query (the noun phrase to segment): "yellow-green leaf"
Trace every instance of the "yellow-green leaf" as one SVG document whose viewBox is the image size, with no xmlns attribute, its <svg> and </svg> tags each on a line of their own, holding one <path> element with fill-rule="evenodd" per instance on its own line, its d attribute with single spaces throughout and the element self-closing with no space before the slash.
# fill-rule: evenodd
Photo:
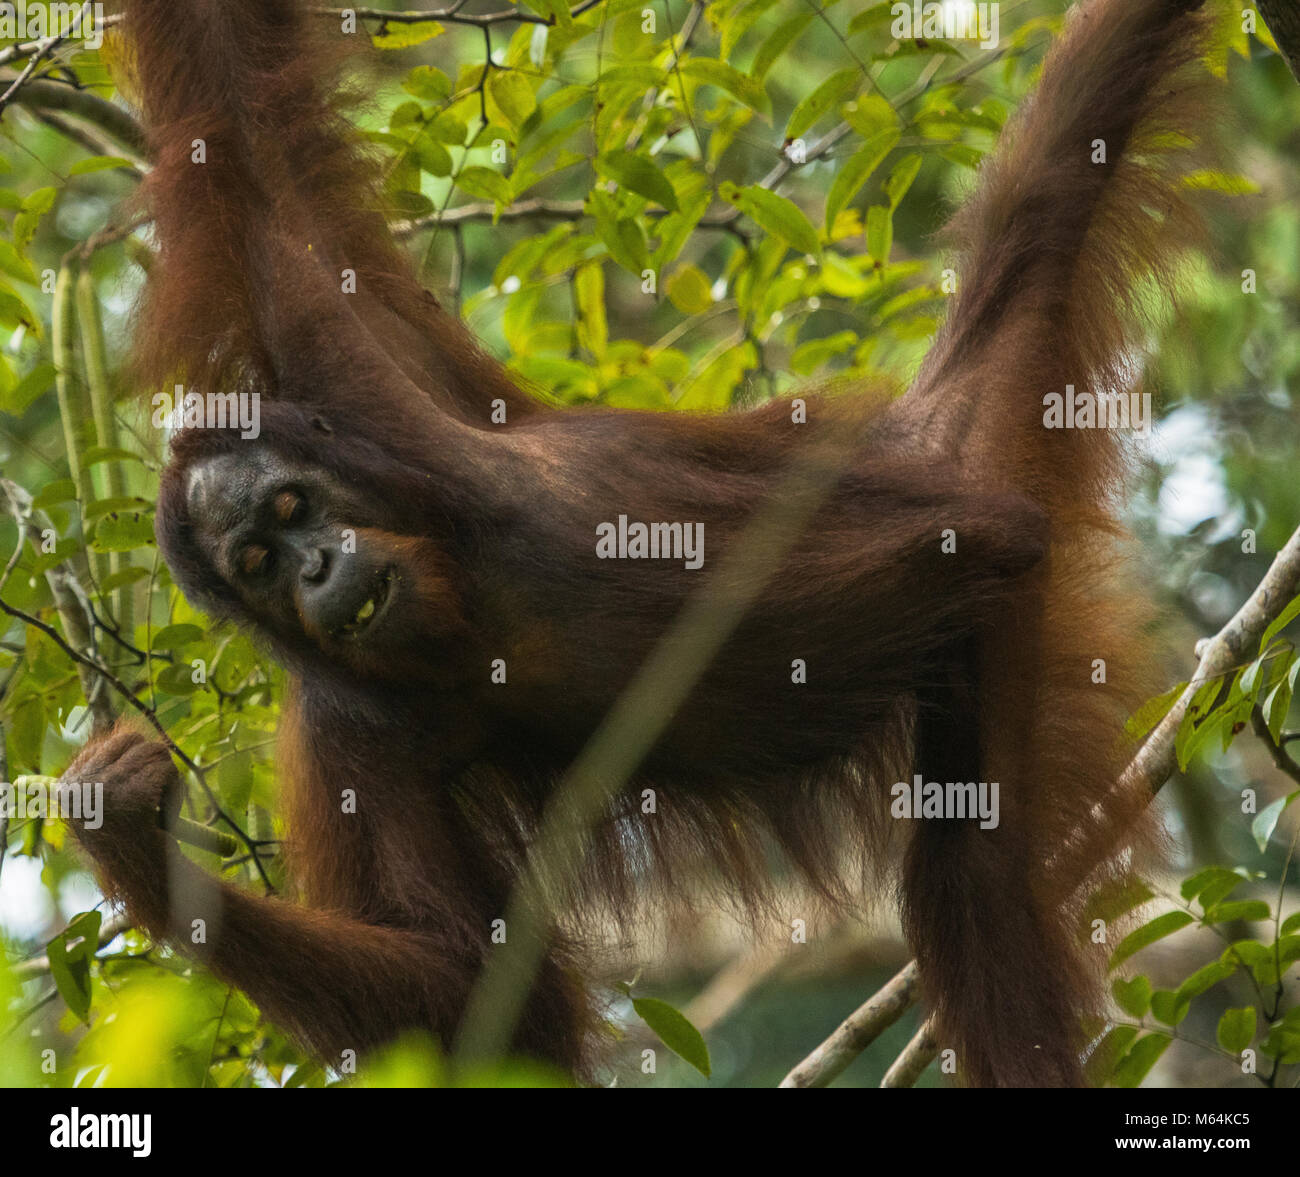
<svg viewBox="0 0 1300 1177">
<path fill-rule="evenodd" d="M 491 98 L 512 127 L 518 130 L 536 108 L 536 98 L 532 86 L 524 75 L 516 71 L 495 69 L 490 77 L 488 87 Z"/>
<path fill-rule="evenodd" d="M 417 98 L 427 101 L 437 102 L 447 98 L 452 93 L 452 84 L 450 78 L 441 70 L 431 65 L 421 65 L 412 70 L 403 82 L 403 89 Z"/>
<path fill-rule="evenodd" d="M 830 227 L 843 209 L 899 141 L 899 131 L 895 128 L 890 128 L 876 134 L 845 163 L 833 180 L 826 200 L 826 226 Z"/>
<path fill-rule="evenodd" d="M 841 112 L 846 122 L 865 140 L 869 140 L 879 133 L 900 127 L 898 113 L 887 100 L 876 94 L 866 94 L 844 104 Z"/>
<path fill-rule="evenodd" d="M 371 37 L 375 47 L 384 50 L 400 50 L 420 44 L 441 35 L 445 30 L 444 26 L 435 21 L 419 21 L 421 22 L 381 24 L 381 31 Z"/>
<path fill-rule="evenodd" d="M 490 168 L 481 166 L 469 166 L 462 170 L 456 180 L 457 185 L 468 194 L 507 205 L 512 200 L 512 191 L 508 180 L 500 173 Z"/>
<path fill-rule="evenodd" d="M 860 70 L 854 65 L 835 72 L 802 100 L 795 108 L 787 124 L 785 135 L 787 141 L 800 137 L 848 93 L 860 84 L 862 77 Z"/>
<path fill-rule="evenodd" d="M 722 89 L 753 110 L 766 114 L 770 112 L 770 101 L 760 81 L 748 75 L 741 73 L 726 63 L 708 58 L 693 58 L 681 64 L 680 70 L 685 76 Z"/>
<path fill-rule="evenodd" d="M 578 324 L 580 340 L 593 355 L 599 358 L 603 355 L 607 344 L 608 334 L 605 305 L 603 268 L 597 261 L 578 268 L 574 278 L 574 291 L 579 315 Z"/>
<path fill-rule="evenodd" d="M 118 156 L 96 156 L 78 162 L 70 168 L 68 174 L 72 176 L 92 173 L 101 171 L 133 166 L 131 160 Z"/>
<path fill-rule="evenodd" d="M 671 212 L 679 211 L 675 190 L 666 176 L 648 157 L 631 152 L 620 150 L 605 153 L 598 157 L 597 166 L 599 173 L 617 182 L 626 188 L 660 204 Z"/>
<path fill-rule="evenodd" d="M 740 188 L 729 182 L 721 185 L 720 194 L 768 233 L 780 238 L 804 254 L 820 255 L 821 247 L 816 231 L 802 211 L 789 199 L 756 185 Z"/>
<path fill-rule="evenodd" d="M 695 264 L 687 263 L 679 266 L 667 280 L 665 288 L 666 293 L 673 305 L 686 314 L 698 314 L 708 309 L 713 303 L 710 285 L 706 276 Z"/>
<path fill-rule="evenodd" d="M 1171 911 L 1153 919 L 1124 938 L 1112 954 L 1110 964 L 1112 969 L 1140 950 L 1194 922 L 1194 917 L 1186 911 Z"/>
<path fill-rule="evenodd" d="M 1216 1038 L 1221 1047 L 1233 1054 L 1239 1054 L 1249 1046 L 1255 1035 L 1257 1022 L 1255 1009 L 1251 1007 L 1239 1007 L 1226 1010 L 1220 1018 L 1216 1031 Z"/>
<path fill-rule="evenodd" d="M 1149 979 L 1145 976 L 1140 975 L 1129 980 L 1116 978 L 1112 983 L 1112 991 L 1117 1003 L 1123 1011 L 1136 1018 L 1142 1018 L 1149 1008 L 1152 995 L 1152 989 Z"/>
<path fill-rule="evenodd" d="M 711 1075 L 711 1064 L 707 1046 L 701 1034 L 686 1017 L 668 1003 L 652 998 L 636 998 L 632 1003 L 635 1011 L 667 1047 L 682 1058 L 707 1078 Z"/>
</svg>

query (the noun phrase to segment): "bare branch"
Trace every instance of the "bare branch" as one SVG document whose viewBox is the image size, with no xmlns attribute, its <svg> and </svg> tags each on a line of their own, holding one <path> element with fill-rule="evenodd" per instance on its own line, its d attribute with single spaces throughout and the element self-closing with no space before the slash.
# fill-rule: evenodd
<svg viewBox="0 0 1300 1177">
<path fill-rule="evenodd" d="M 95 125 L 129 148 L 136 157 L 143 159 L 149 158 L 144 132 L 139 124 L 126 109 L 72 84 L 37 77 L 26 82 L 11 101 L 34 110 L 55 111 L 75 116 Z M 0 74 L 0 86 L 12 79 L 11 75 Z"/>
<path fill-rule="evenodd" d="M 847 1068 L 854 1059 L 902 1016 L 917 1000 L 919 981 L 916 963 L 912 961 L 838 1027 L 826 1040 L 792 1070 L 778 1085 L 782 1088 L 826 1087 Z"/>
<path fill-rule="evenodd" d="M 887 1071 L 880 1084 L 881 1088 L 905 1088 L 913 1086 L 929 1064 L 936 1057 L 939 1048 L 932 1019 L 927 1019 Z"/>
<path fill-rule="evenodd" d="M 310 10 L 319 15 L 340 18 L 353 14 L 360 19 L 379 22 L 383 24 L 408 24 L 436 22 L 484 28 L 499 24 L 524 23 L 553 26 L 556 18 L 531 13 L 515 8 L 484 14 L 465 14 L 460 11 L 463 1 L 450 7 L 437 10 L 410 10 L 395 12 L 371 7 L 341 8 L 317 7 Z M 603 0 L 584 0 L 569 11 L 571 18 L 579 16 L 599 5 Z"/>
</svg>

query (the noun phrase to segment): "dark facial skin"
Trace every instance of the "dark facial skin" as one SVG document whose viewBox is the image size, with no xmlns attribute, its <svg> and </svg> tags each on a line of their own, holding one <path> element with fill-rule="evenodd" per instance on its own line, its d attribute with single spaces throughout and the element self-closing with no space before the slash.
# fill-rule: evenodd
<svg viewBox="0 0 1300 1177">
<path fill-rule="evenodd" d="M 196 463 L 188 473 L 187 498 L 198 544 L 223 578 L 238 592 L 249 612 L 273 635 L 299 645 L 304 637 L 332 660 L 373 671 L 402 653 L 415 633 L 427 630 L 428 603 L 418 586 L 431 577 L 429 565 L 437 556 L 428 541 L 401 536 L 397 522 L 373 502 L 323 469 L 290 461 L 266 446 L 251 446 Z"/>
</svg>

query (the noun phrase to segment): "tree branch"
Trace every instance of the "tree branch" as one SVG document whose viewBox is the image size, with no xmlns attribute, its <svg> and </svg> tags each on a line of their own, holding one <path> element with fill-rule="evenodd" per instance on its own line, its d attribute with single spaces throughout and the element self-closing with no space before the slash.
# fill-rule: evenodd
<svg viewBox="0 0 1300 1177">
<path fill-rule="evenodd" d="M 123 108 L 98 96 L 91 91 L 68 83 L 42 78 L 28 80 L 14 95 L 11 101 L 34 110 L 55 111 L 76 116 L 99 127 L 128 148 L 137 158 L 148 159 L 148 151 L 144 133 L 139 123 Z M 12 75 L 0 74 L 0 86 L 13 80 Z"/>
<path fill-rule="evenodd" d="M 436 22 L 485 28 L 494 25 L 510 23 L 524 23 L 553 26 L 556 22 L 554 17 L 535 14 L 514 8 L 485 14 L 467 14 L 460 12 L 466 0 L 461 1 L 448 8 L 437 10 L 409 10 L 396 12 L 370 7 L 341 8 L 315 7 L 310 10 L 318 15 L 340 18 L 353 13 L 358 19 L 375 21 L 385 24 L 408 24 Z M 584 0 L 570 10 L 570 18 L 577 17 L 598 6 L 603 0 Z"/>
<path fill-rule="evenodd" d="M 919 981 L 916 963 L 912 961 L 838 1027 L 831 1035 L 781 1081 L 780 1088 L 825 1087 L 843 1072 L 855 1058 L 885 1030 L 896 1022 L 917 1000 Z"/>
</svg>

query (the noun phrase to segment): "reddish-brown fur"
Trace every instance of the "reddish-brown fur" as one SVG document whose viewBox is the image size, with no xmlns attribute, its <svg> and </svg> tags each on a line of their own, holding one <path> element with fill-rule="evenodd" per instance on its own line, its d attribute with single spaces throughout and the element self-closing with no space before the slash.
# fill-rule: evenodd
<svg viewBox="0 0 1300 1177">
<path fill-rule="evenodd" d="M 69 777 L 106 779 L 119 817 L 83 840 L 137 924 L 170 938 L 202 912 L 217 923 L 205 959 L 326 1059 L 423 1025 L 450 1042 L 544 802 L 559 777 L 705 573 L 593 559 L 594 524 L 612 518 L 703 521 L 711 553 L 721 551 L 809 445 L 830 444 L 846 471 L 598 830 L 574 904 L 624 894 L 650 870 L 711 856 L 744 896 L 761 903 L 771 842 L 829 899 L 852 905 L 841 868 L 846 843 L 877 851 L 889 840 L 888 789 L 897 780 L 998 780 L 1002 823 L 917 822 L 902 867 L 902 908 L 945 1045 L 955 1046 L 965 1083 L 1078 1084 L 1081 1014 L 1099 1009 L 1102 950 L 1079 945 L 1079 880 L 1123 873 L 1116 859 L 1140 831 L 1142 800 L 1109 796 L 1125 757 L 1121 721 L 1145 690 L 1138 620 L 1115 586 L 1113 507 L 1126 463 L 1114 433 L 1043 429 L 1044 393 L 1132 386 L 1120 362 L 1136 341 L 1135 281 L 1164 265 L 1189 226 L 1164 156 L 1140 150 L 1145 136 L 1190 125 L 1177 113 L 1188 91 L 1174 76 L 1193 59 L 1204 27 L 1191 0 L 1096 0 L 1083 6 L 956 223 L 961 292 L 913 390 L 896 403 L 812 401 L 809 426 L 794 426 L 784 403 L 729 417 L 545 409 L 533 402 L 417 284 L 378 217 L 373 177 L 321 77 L 320 23 L 286 0 L 134 0 L 127 8 L 156 165 L 147 190 L 161 245 L 139 327 L 140 372 L 150 380 L 262 391 L 264 444 L 370 491 L 401 519 L 391 543 L 417 544 L 426 620 L 416 643 L 429 668 L 392 682 L 378 665 L 337 666 L 308 634 L 266 634 L 294 677 L 281 737 L 296 883 L 308 906 L 255 898 L 213 882 L 175 855 L 149 815 L 174 777 L 165 753 L 127 733 L 90 747 Z M 243 444 L 233 435 L 186 433 L 177 440 L 160 495 L 159 538 L 180 584 L 216 614 L 258 623 L 197 547 L 182 484 L 192 463 Z M 573 950 L 556 936 L 516 1045 L 580 1070 L 592 1021 Z M 660 815 L 646 820 L 635 802 L 646 784 L 659 790 Z M 337 799 L 345 784 L 361 794 L 360 814 L 343 817 Z M 491 658 L 508 660 L 509 685 L 488 684 Z M 790 684 L 791 659 L 807 660 L 809 683 Z M 958 555 L 940 554 L 940 531 L 957 531 Z M 508 403 L 509 425 L 489 423 L 495 398 Z M 357 270 L 357 294 L 340 293 L 343 268 Z M 1095 139 L 1107 141 L 1109 163 L 1090 162 Z M 192 140 L 205 140 L 208 163 L 191 162 Z M 1106 685 L 1091 682 L 1096 658 L 1107 663 Z"/>
</svg>

